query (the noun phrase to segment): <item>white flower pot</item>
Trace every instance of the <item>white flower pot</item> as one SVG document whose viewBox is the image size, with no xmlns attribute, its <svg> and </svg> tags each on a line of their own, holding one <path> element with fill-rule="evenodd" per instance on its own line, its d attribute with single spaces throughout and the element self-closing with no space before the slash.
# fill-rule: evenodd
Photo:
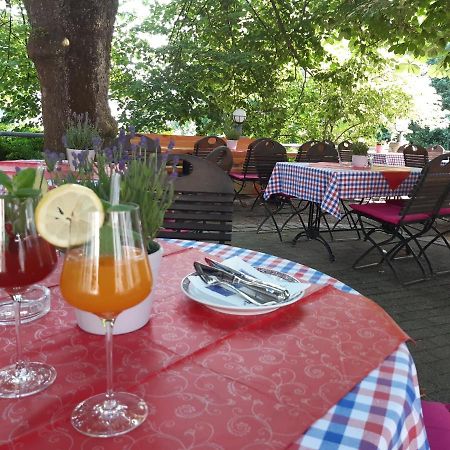
<svg viewBox="0 0 450 450">
<path fill-rule="evenodd" d="M 74 164 L 74 160 L 75 160 L 77 154 L 87 152 L 87 159 L 90 163 L 94 161 L 95 155 L 95 150 L 87 150 L 73 149 L 67 148 L 66 151 L 70 170 L 75 170 L 76 168 Z"/>
<path fill-rule="evenodd" d="M 114 324 L 113 330 L 113 334 L 122 334 L 135 331 L 146 325 L 150 318 L 152 305 L 154 288 L 156 283 L 158 273 L 163 254 L 162 245 L 159 250 L 147 256 L 148 257 L 152 273 L 153 283 L 153 288 L 151 292 L 144 301 L 133 307 L 126 310 L 119 314 Z M 100 318 L 92 313 L 76 309 L 75 311 L 77 323 L 82 330 L 93 334 L 104 335 L 105 331 Z"/>
<path fill-rule="evenodd" d="M 239 140 L 227 140 L 227 147 L 231 150 L 236 150 L 237 145 L 238 141 Z"/>
<path fill-rule="evenodd" d="M 355 167 L 363 168 L 368 166 L 368 156 L 366 155 L 352 155 L 352 166 Z"/>
</svg>

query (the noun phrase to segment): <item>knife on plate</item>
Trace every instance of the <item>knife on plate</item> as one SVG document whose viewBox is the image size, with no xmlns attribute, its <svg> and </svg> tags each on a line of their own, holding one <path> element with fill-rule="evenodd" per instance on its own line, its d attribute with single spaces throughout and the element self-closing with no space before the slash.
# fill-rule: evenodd
<svg viewBox="0 0 450 450">
<path fill-rule="evenodd" d="M 285 300 L 291 296 L 289 290 L 275 284 L 269 282 L 263 281 L 253 276 L 229 267 L 223 264 L 206 257 L 205 258 L 205 262 L 211 267 L 220 270 L 229 274 L 246 283 L 254 288 L 262 290 L 270 295 L 274 295 L 278 300 Z"/>
</svg>

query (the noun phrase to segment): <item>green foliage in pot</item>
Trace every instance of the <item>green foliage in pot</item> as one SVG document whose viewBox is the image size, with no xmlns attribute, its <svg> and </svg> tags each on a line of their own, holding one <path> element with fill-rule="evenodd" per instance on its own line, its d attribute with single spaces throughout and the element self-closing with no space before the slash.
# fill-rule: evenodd
<svg viewBox="0 0 450 450">
<path fill-rule="evenodd" d="M 94 149 L 101 144 L 101 139 L 96 125 L 92 123 L 89 119 L 88 113 L 80 114 L 73 113 L 69 120 L 65 135 L 63 137 L 64 147 L 72 149 L 89 150 Z"/>
<path fill-rule="evenodd" d="M 226 128 L 225 131 L 225 135 L 228 141 L 229 140 L 239 140 L 240 136 L 241 138 L 241 133 L 237 128 L 233 126 L 229 126 L 229 128 Z"/>
<path fill-rule="evenodd" d="M 369 148 L 367 144 L 363 142 L 357 142 L 353 143 L 351 148 L 352 150 L 352 154 L 355 155 L 367 155 Z"/>
</svg>

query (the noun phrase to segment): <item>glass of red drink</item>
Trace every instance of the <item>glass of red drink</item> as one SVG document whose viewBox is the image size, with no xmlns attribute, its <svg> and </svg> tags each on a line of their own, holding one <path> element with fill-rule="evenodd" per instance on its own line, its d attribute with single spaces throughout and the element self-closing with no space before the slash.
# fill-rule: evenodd
<svg viewBox="0 0 450 450">
<path fill-rule="evenodd" d="M 56 378 L 56 370 L 46 363 L 26 361 L 22 354 L 20 326 L 20 309 L 24 291 L 30 286 L 40 281 L 50 274 L 57 264 L 57 255 L 54 247 L 37 234 L 34 219 L 34 209 L 40 195 L 26 197 L 11 195 L 0 195 L 0 285 L 11 298 L 14 305 L 14 314 L 16 338 L 16 363 L 0 369 L 0 398 L 20 398 L 39 392 L 51 385 Z"/>
</svg>

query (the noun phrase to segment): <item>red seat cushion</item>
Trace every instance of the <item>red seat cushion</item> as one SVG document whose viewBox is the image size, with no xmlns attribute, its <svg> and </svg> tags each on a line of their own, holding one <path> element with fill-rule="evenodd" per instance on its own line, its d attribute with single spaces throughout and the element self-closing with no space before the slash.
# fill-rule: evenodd
<svg viewBox="0 0 450 450">
<path fill-rule="evenodd" d="M 449 216 L 450 214 L 450 208 L 446 207 L 448 208 L 441 208 L 439 211 L 438 215 L 441 216 Z"/>
<path fill-rule="evenodd" d="M 422 407 L 424 422 L 428 440 L 431 450 L 446 450 L 450 449 L 450 418 L 449 405 L 437 402 L 426 401 L 422 400 Z"/>
<path fill-rule="evenodd" d="M 258 180 L 258 175 L 256 174 L 250 174 L 244 175 L 243 173 L 237 172 L 230 172 L 229 174 L 231 178 L 242 181 L 245 180 Z"/>
<path fill-rule="evenodd" d="M 353 210 L 362 215 L 369 218 L 372 218 L 381 222 L 384 222 L 396 225 L 402 221 L 404 223 L 409 223 L 420 222 L 428 219 L 430 215 L 424 214 L 409 214 L 403 217 L 400 214 L 402 207 L 392 203 L 369 203 L 365 204 L 351 204 L 350 206 Z"/>
</svg>

